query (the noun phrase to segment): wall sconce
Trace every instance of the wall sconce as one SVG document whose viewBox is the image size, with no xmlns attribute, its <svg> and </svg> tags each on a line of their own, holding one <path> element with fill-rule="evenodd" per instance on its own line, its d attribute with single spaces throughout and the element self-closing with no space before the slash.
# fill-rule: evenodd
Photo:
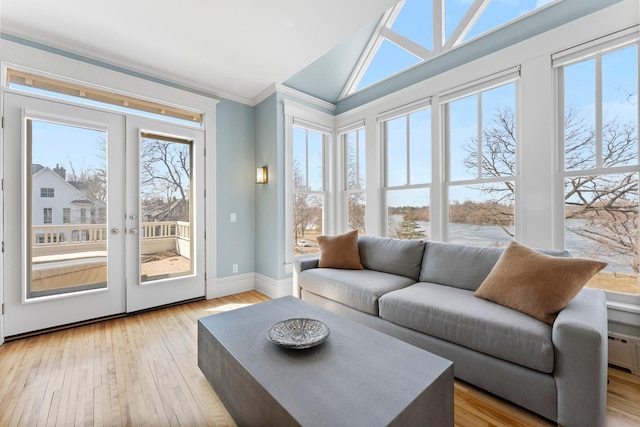
<svg viewBox="0 0 640 427">
<path fill-rule="evenodd" d="M 268 181 L 268 168 L 265 166 L 261 167 L 258 167 L 256 171 L 256 184 L 266 184 Z"/>
</svg>

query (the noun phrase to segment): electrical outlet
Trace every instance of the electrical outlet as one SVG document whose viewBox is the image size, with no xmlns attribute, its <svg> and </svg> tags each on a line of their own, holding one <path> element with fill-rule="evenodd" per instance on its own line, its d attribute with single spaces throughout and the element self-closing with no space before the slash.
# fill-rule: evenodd
<svg viewBox="0 0 640 427">
<path fill-rule="evenodd" d="M 232 267 L 232 272 L 234 273 L 238 273 L 239 269 L 238 268 L 238 264 L 233 264 Z"/>
</svg>

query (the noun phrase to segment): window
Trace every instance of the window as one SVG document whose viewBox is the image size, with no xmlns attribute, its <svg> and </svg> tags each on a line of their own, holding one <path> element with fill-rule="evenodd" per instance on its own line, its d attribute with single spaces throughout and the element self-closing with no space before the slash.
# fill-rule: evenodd
<svg viewBox="0 0 640 427">
<path fill-rule="evenodd" d="M 365 189 L 366 167 L 366 152 L 365 129 L 361 128 L 349 132 L 342 135 L 344 147 L 345 184 L 344 188 L 346 200 L 346 207 L 347 225 L 349 230 L 359 230 L 360 234 L 365 234 L 365 216 L 366 198 Z"/>
<path fill-rule="evenodd" d="M 46 224 L 52 224 L 52 208 L 44 208 L 43 211 L 43 223 Z"/>
<path fill-rule="evenodd" d="M 41 188 L 41 198 L 54 198 L 54 188 Z"/>
<path fill-rule="evenodd" d="M 175 107 L 112 92 L 107 91 L 87 85 L 81 85 L 75 82 L 69 82 L 39 75 L 20 70 L 7 69 L 5 83 L 8 87 L 30 93 L 43 94 L 66 100 L 71 100 L 93 106 L 114 109 L 118 111 L 136 113 L 159 119 L 183 124 L 201 126 L 203 122 L 203 114 Z"/>
<path fill-rule="evenodd" d="M 325 193 L 324 165 L 325 147 L 325 141 L 328 135 L 306 128 L 294 125 L 292 143 L 292 185 L 293 243 L 295 256 L 313 253 L 319 253 L 319 247 L 315 237 L 323 233 L 324 221 Z"/>
<path fill-rule="evenodd" d="M 403 239 L 421 239 L 429 237 L 430 186 L 431 180 L 431 108 L 424 108 L 419 110 L 396 117 L 384 120 L 382 124 L 385 144 L 385 191 L 387 222 L 387 229 L 386 233 L 388 237 Z"/>
<path fill-rule="evenodd" d="M 86 223 L 87 221 L 87 209 L 85 208 L 81 208 L 80 211 L 80 222 L 82 223 Z"/>
<path fill-rule="evenodd" d="M 471 39 L 478 37 L 507 23 L 511 22 L 559 0 L 523 0 L 519 1 L 473 0 L 462 1 L 458 0 L 403 0 L 387 11 L 371 38 L 341 95 L 342 98 L 407 69 L 412 66 L 426 62 L 439 55 L 455 48 Z"/>
<path fill-rule="evenodd" d="M 637 33 L 630 36 L 615 35 L 590 45 L 582 46 L 582 57 L 573 61 L 570 55 L 561 53 L 554 56 L 554 63 L 558 68 L 558 77 L 560 90 L 561 134 L 560 173 L 564 206 L 564 246 L 575 256 L 599 259 L 608 263 L 608 267 L 590 281 L 588 286 L 623 294 L 640 295 L 638 280 L 640 235 L 638 226 L 638 180 L 640 172 L 638 149 L 638 47 Z"/>
<path fill-rule="evenodd" d="M 444 105 L 448 148 L 448 241 L 483 246 L 505 246 L 514 236 L 515 209 L 516 139 L 515 83 L 509 83 L 492 89 L 481 91 L 472 95 L 450 101 Z"/>
<path fill-rule="evenodd" d="M 64 224 L 68 224 L 71 223 L 71 209 L 69 208 L 63 208 L 63 222 Z"/>
</svg>

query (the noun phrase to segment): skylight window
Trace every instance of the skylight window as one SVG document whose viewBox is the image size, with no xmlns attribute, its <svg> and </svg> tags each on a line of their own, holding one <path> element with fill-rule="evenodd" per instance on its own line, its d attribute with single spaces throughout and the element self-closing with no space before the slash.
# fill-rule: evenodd
<svg viewBox="0 0 640 427">
<path fill-rule="evenodd" d="M 518 18 L 536 9 L 552 2 L 552 0 L 521 0 L 517 1 L 503 0 L 491 0 L 484 11 L 464 38 L 465 41 L 487 32 L 502 25 Z"/>
<path fill-rule="evenodd" d="M 544 6 L 561 0 L 403 0 L 385 14 L 369 42 L 353 74 L 341 94 L 342 98 L 420 63 L 453 49 L 461 44 Z"/>
<path fill-rule="evenodd" d="M 375 55 L 361 80 L 357 90 L 370 85 L 420 62 L 422 60 L 401 47 L 384 39 L 380 47 Z"/>
<path fill-rule="evenodd" d="M 433 22 L 433 4 L 432 0 L 407 0 L 394 20 L 390 28 L 399 34 L 413 41 L 430 50 L 433 50 L 433 32 L 430 25 L 416 25 L 416 22 L 430 23 Z"/>
</svg>

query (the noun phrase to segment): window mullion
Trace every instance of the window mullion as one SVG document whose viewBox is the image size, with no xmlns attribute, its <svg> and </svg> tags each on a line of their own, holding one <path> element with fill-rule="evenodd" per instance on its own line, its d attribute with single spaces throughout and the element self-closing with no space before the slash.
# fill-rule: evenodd
<svg viewBox="0 0 640 427">
<path fill-rule="evenodd" d="M 602 71 L 602 54 L 598 54 L 595 58 L 595 115 L 596 147 L 596 168 L 599 168 L 603 166 L 603 94 Z"/>
<path fill-rule="evenodd" d="M 482 178 L 482 164 L 483 160 L 482 151 L 482 133 L 483 127 L 482 122 L 483 118 L 482 111 L 482 91 L 477 96 L 477 175 L 478 179 Z"/>
<path fill-rule="evenodd" d="M 406 118 L 406 170 L 406 184 L 409 185 L 411 184 L 410 175 L 411 162 L 410 161 L 410 141 L 411 137 L 410 132 L 410 115 L 407 115 Z"/>
<path fill-rule="evenodd" d="M 309 136 L 309 132 L 306 128 L 305 131 L 305 189 L 309 190 Z"/>
<path fill-rule="evenodd" d="M 355 170 L 356 186 L 355 184 L 356 189 L 360 189 L 360 167 L 359 169 L 360 161 L 360 137 L 359 139 L 360 134 L 359 130 L 355 132 L 356 143 L 355 144 Z"/>
</svg>

